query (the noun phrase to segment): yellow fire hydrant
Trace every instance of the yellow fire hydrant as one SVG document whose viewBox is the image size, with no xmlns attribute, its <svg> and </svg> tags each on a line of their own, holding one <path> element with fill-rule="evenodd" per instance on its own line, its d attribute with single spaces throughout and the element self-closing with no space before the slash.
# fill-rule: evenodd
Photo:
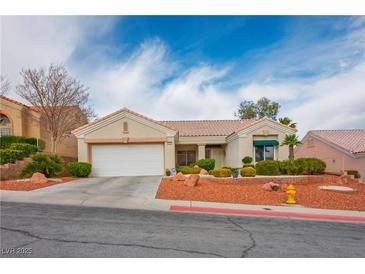
<svg viewBox="0 0 365 274">
<path fill-rule="evenodd" d="M 287 191 L 286 192 L 288 197 L 287 198 L 287 202 L 285 203 L 290 204 L 296 204 L 295 197 L 296 192 L 295 188 L 293 184 L 291 184 L 287 187 Z"/>
</svg>

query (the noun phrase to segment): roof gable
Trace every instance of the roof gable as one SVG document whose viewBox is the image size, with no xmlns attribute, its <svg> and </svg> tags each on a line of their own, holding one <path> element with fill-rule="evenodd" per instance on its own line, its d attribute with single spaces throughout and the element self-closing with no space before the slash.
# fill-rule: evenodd
<svg viewBox="0 0 365 274">
<path fill-rule="evenodd" d="M 250 123 L 248 123 L 237 129 L 232 133 L 240 134 L 239 135 L 248 133 L 252 131 L 254 131 L 266 125 L 267 125 L 274 129 L 290 134 L 294 134 L 297 130 L 297 129 L 289 127 L 289 126 L 282 124 L 279 122 L 271 119 L 267 117 L 264 117 L 257 120 L 255 120 Z"/>
<path fill-rule="evenodd" d="M 71 132 L 78 137 L 82 137 L 83 135 L 91 132 L 105 126 L 125 117 L 131 118 L 132 119 L 137 120 L 160 131 L 163 131 L 170 135 L 175 135 L 177 132 L 177 130 L 152 119 L 130 110 L 126 108 L 123 108 L 119 110 L 112 113 L 80 127 Z"/>
<path fill-rule="evenodd" d="M 309 131 L 302 141 L 304 141 L 310 136 L 314 137 L 341 150 L 354 155 L 362 153 L 365 153 L 365 129 L 353 129 L 349 130 L 315 130 Z"/>
</svg>

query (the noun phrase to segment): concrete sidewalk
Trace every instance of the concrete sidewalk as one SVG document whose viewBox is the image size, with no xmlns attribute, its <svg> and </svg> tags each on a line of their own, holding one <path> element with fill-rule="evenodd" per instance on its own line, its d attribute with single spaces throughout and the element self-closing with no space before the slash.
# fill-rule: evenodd
<svg viewBox="0 0 365 274">
<path fill-rule="evenodd" d="M 349 217 L 353 217 L 359 219 L 365 218 L 365 211 L 337 210 L 306 208 L 299 205 L 293 206 L 250 205 L 206 202 L 155 199 L 155 195 L 161 178 L 158 176 L 151 176 L 147 177 L 135 177 L 125 178 L 121 177 L 107 178 L 92 178 L 75 181 L 71 183 L 61 184 L 45 188 L 32 191 L 10 191 L 0 190 L 0 201 L 13 202 L 46 204 L 71 205 L 89 207 L 99 207 L 150 210 L 169 211 L 177 211 L 201 213 L 213 213 L 229 215 L 254 215 L 290 218 L 301 218 L 300 216 L 311 214 L 318 219 L 318 215 L 322 215 L 324 220 L 326 216 L 344 216 L 343 220 Z"/>
</svg>

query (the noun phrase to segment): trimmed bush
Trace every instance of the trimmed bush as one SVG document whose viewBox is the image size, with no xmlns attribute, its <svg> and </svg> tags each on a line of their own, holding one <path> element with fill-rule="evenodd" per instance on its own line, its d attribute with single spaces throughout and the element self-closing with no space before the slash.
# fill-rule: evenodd
<svg viewBox="0 0 365 274">
<path fill-rule="evenodd" d="M 275 176 L 280 175 L 280 173 L 279 162 L 274 160 L 264 160 L 262 161 L 258 161 L 260 162 L 256 163 L 256 174 L 259 175 Z"/>
<path fill-rule="evenodd" d="M 246 165 L 247 164 L 251 164 L 253 160 L 253 158 L 249 156 L 245 156 L 242 160 L 242 163 Z"/>
<path fill-rule="evenodd" d="M 185 166 L 181 166 L 177 168 L 177 172 L 182 172 L 184 174 L 199 174 L 201 169 L 200 167 L 197 168 Z"/>
<path fill-rule="evenodd" d="M 215 177 L 231 177 L 232 173 L 233 172 L 229 169 L 219 168 L 221 169 L 214 169 L 209 171 L 209 174 L 214 176 Z"/>
<path fill-rule="evenodd" d="M 25 143 L 37 146 L 37 138 L 20 136 L 1 136 L 0 139 L 0 148 L 9 148 L 11 144 L 18 143 Z M 43 140 L 39 139 L 38 140 L 38 145 L 39 149 L 44 149 L 45 147 L 45 143 Z"/>
<path fill-rule="evenodd" d="M 91 172 L 91 164 L 86 162 L 70 162 L 69 164 L 68 162 L 67 168 L 71 175 L 78 177 L 88 177 Z"/>
<path fill-rule="evenodd" d="M 10 149 L 0 149 L 0 163 L 1 165 L 9 163 L 14 163 L 18 160 L 21 160 L 26 156 L 24 151 L 20 150 Z"/>
<path fill-rule="evenodd" d="M 293 160 L 284 160 L 282 161 L 281 161 L 279 165 L 280 165 L 280 170 L 281 174 L 290 175 L 299 175 L 299 169 L 297 163 Z"/>
<path fill-rule="evenodd" d="M 167 168 L 166 170 L 165 168 L 165 174 L 166 176 L 170 176 L 171 174 L 171 170 Z"/>
<path fill-rule="evenodd" d="M 241 169 L 240 173 L 242 177 L 255 177 L 256 175 L 256 170 L 252 167 L 245 167 Z"/>
<path fill-rule="evenodd" d="M 20 177 L 31 177 L 33 173 L 38 172 L 42 173 L 47 177 L 55 177 L 59 175 L 63 170 L 63 162 L 61 158 L 56 154 L 48 156 L 48 155 L 37 153 L 31 157 L 31 161 L 26 164 L 22 169 L 20 173 Z"/>
<path fill-rule="evenodd" d="M 34 145 L 26 143 L 14 143 L 10 145 L 9 149 L 17 150 L 21 150 L 24 151 L 25 157 L 29 157 L 29 156 L 38 152 L 38 149 L 36 145 Z"/>
<path fill-rule="evenodd" d="M 215 159 L 208 158 L 206 159 L 201 159 L 195 162 L 194 165 L 194 166 L 196 165 L 208 171 L 209 171 L 215 168 Z"/>
<path fill-rule="evenodd" d="M 316 174 L 320 174 L 324 172 L 326 167 L 326 163 L 323 161 L 317 158 L 299 158 L 295 160 L 296 166 L 297 164 L 299 174 L 309 174 L 311 175 Z"/>
<path fill-rule="evenodd" d="M 361 176 L 357 170 L 346 170 L 346 171 L 348 175 L 352 175 L 355 176 L 353 177 L 357 179 L 361 178 Z"/>
<path fill-rule="evenodd" d="M 251 164 L 245 164 L 241 167 L 245 168 L 243 167 L 250 167 L 255 168 L 255 165 Z"/>
</svg>

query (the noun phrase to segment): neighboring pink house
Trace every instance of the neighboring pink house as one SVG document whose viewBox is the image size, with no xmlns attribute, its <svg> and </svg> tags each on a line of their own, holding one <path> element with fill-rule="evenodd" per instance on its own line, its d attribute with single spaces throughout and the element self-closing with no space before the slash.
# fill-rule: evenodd
<svg viewBox="0 0 365 274">
<path fill-rule="evenodd" d="M 326 162 L 327 167 L 325 171 L 330 172 L 343 174 L 342 173 L 347 170 L 356 170 L 360 173 L 362 182 L 365 182 L 365 129 L 354 129 L 350 130 L 313 130 L 308 132 L 305 136 L 302 141 L 303 144 L 297 147 L 295 151 L 295 158 L 304 157 L 315 157 L 321 159 Z"/>
</svg>

